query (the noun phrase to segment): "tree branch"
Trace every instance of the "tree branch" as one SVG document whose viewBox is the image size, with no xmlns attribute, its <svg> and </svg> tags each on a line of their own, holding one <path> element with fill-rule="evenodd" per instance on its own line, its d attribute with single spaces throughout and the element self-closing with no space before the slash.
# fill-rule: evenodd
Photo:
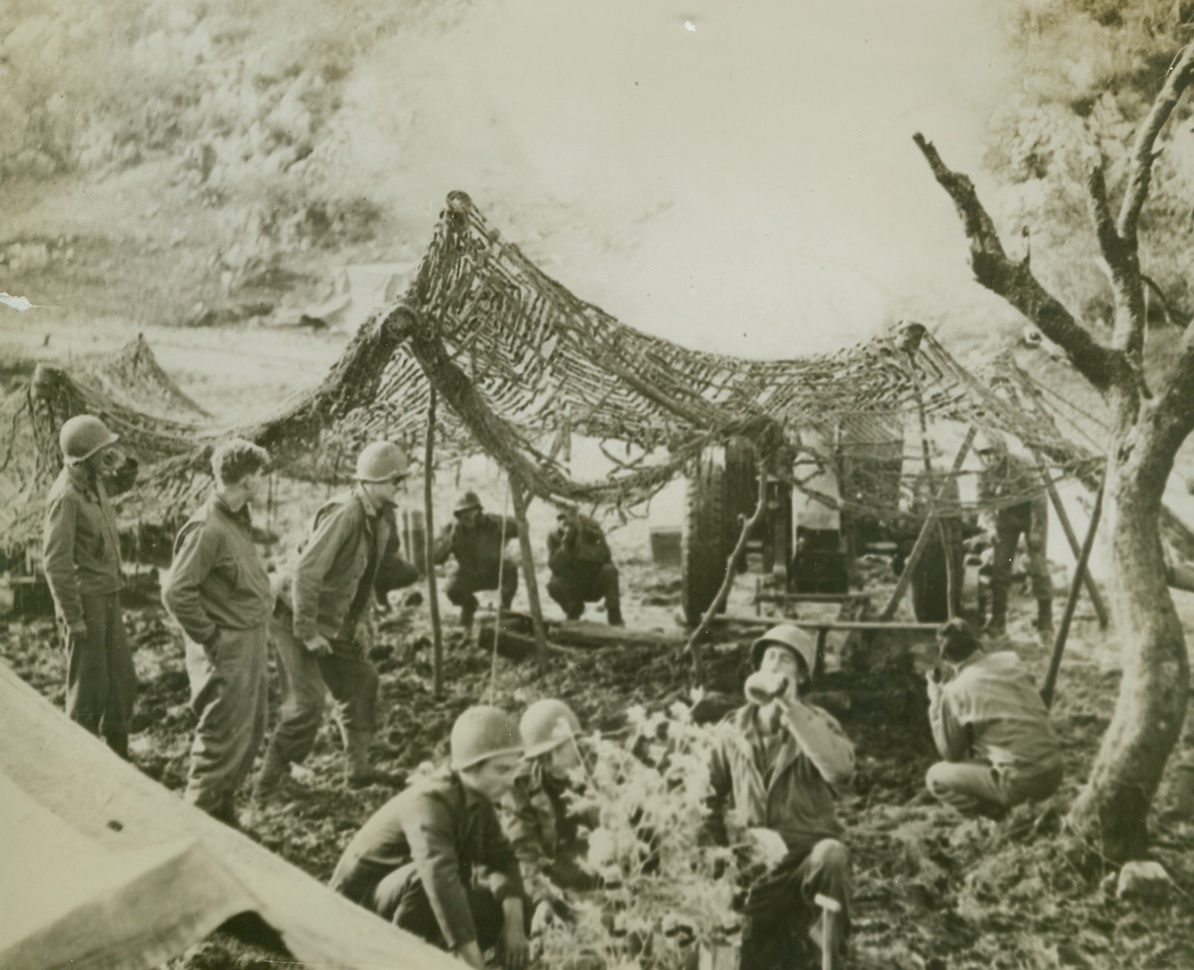
<svg viewBox="0 0 1194 970">
<path fill-rule="evenodd" d="M 947 168 L 934 146 L 918 132 L 913 139 L 925 157 L 936 179 L 953 200 L 970 243 L 971 265 L 978 282 L 1010 303 L 1039 328 L 1044 335 L 1064 350 L 1077 370 L 1100 392 L 1132 378 L 1123 355 L 1097 341 L 1037 280 L 1026 263 L 1012 261 L 1004 251 L 993 222 L 980 201 L 970 178 Z"/>
<path fill-rule="evenodd" d="M 1169 70 L 1165 83 L 1156 98 L 1144 123 L 1139 130 L 1132 151 L 1127 187 L 1118 219 L 1118 234 L 1122 240 L 1135 240 L 1140 214 L 1149 191 L 1152 167 L 1159 153 L 1153 146 L 1185 90 L 1194 80 L 1194 44 L 1189 44 L 1179 55 Z"/>
</svg>

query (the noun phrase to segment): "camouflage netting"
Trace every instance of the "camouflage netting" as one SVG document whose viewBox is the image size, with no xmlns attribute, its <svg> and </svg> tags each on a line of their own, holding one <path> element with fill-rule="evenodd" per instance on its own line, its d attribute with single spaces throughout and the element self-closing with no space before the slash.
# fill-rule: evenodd
<svg viewBox="0 0 1194 970">
<path fill-rule="evenodd" d="M 10 548 L 38 535 L 42 497 L 58 467 L 56 429 L 73 413 L 96 413 L 108 421 L 143 468 L 135 492 L 121 501 L 125 518 L 170 520 L 192 505 L 208 482 L 207 459 L 213 444 L 235 433 L 268 447 L 282 473 L 314 481 L 344 481 L 360 446 L 372 439 L 389 437 L 421 455 L 433 387 L 438 395 L 436 463 L 484 450 L 541 498 L 621 506 L 637 505 L 683 471 L 703 450 L 734 438 L 751 438 L 759 456 L 806 488 L 821 464 L 833 462 L 845 469 L 841 500 L 821 495 L 829 503 L 891 517 L 905 511 L 926 459 L 946 477 L 970 428 L 996 429 L 1020 444 L 1017 450 L 1044 455 L 1049 470 L 1003 500 L 1018 501 L 1043 490 L 1047 478 L 1075 475 L 1092 482 L 1102 461 L 1095 447 L 1075 445 L 1058 428 L 1063 415 L 1009 359 L 996 360 L 981 378 L 965 370 L 918 324 L 905 325 L 838 353 L 772 362 L 702 353 L 638 332 L 577 297 L 536 268 L 515 245 L 503 242 L 464 193 L 452 193 L 413 284 L 402 299 L 377 310 L 319 386 L 290 398 L 271 416 L 229 427 L 216 425 L 163 374 L 142 341 L 88 372 L 70 373 L 40 367 L 30 386 L 3 403 L 0 527 Z M 604 477 L 584 479 L 570 474 L 569 444 L 573 435 L 625 443 L 624 455 Z M 950 503 L 972 508 L 965 488 Z M 974 474 L 974 461 L 955 470 L 958 477 Z"/>
</svg>

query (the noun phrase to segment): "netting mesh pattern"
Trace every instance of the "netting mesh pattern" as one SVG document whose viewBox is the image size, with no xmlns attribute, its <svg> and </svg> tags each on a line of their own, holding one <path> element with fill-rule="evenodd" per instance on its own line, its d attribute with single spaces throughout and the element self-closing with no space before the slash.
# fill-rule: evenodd
<svg viewBox="0 0 1194 970">
<path fill-rule="evenodd" d="M 521 477 L 537 496 L 622 505 L 636 505 L 679 474 L 703 449 L 733 437 L 752 439 L 759 457 L 783 457 L 774 467 L 784 476 L 794 467 L 832 463 L 844 473 L 840 495 L 818 495 L 827 502 L 885 516 L 904 512 L 927 463 L 944 476 L 970 427 L 996 430 L 1046 460 L 1049 476 L 1094 476 L 1098 449 L 1074 444 L 1060 432 L 1057 412 L 1009 358 L 995 360 L 985 375 L 970 374 L 920 325 L 904 325 L 840 352 L 783 360 L 758 360 L 703 353 L 635 330 L 579 298 L 538 269 L 515 245 L 503 241 L 464 193 L 451 193 L 415 279 L 402 299 L 375 310 L 321 384 L 286 401 L 271 414 L 231 425 L 217 425 L 164 374 L 141 339 L 86 372 L 70 373 L 41 367 L 29 387 L 0 404 L 0 497 L 5 499 L 0 525 L 9 544 L 27 540 L 40 529 L 40 502 L 58 467 L 56 429 L 72 414 L 93 413 L 107 420 L 142 467 L 135 500 L 138 518 L 167 517 L 194 503 L 207 481 L 207 458 L 214 443 L 235 433 L 269 447 L 280 472 L 316 481 L 343 481 L 361 445 L 384 436 L 421 454 L 433 387 L 439 400 L 435 460 L 445 463 L 481 449 Z M 569 469 L 567 443 L 573 435 L 626 442 L 632 455 L 596 478 L 580 478 Z M 1011 503 L 1040 493 L 1047 476 L 1034 476 L 999 499 Z M 943 489 L 940 501 L 973 508 L 972 490 Z M 974 475 L 973 466 L 957 468 L 956 476 Z"/>
</svg>

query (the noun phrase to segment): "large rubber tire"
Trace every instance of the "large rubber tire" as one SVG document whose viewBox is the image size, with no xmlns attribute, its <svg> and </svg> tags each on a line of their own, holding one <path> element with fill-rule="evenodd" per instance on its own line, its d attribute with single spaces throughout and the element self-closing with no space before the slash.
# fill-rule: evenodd
<svg viewBox="0 0 1194 970">
<path fill-rule="evenodd" d="M 727 555 L 737 542 L 741 529 L 739 516 L 749 517 L 753 515 L 758 496 L 758 480 L 754 445 L 748 438 L 736 437 L 727 440 L 724 451 L 726 508 L 725 521 L 727 532 Z M 746 572 L 748 567 L 746 546 L 734 565 L 739 573 Z M 755 529 L 752 538 L 761 534 L 760 524 Z"/>
<path fill-rule="evenodd" d="M 699 457 L 688 483 L 685 526 L 682 536 L 682 607 L 687 622 L 691 625 L 698 624 L 719 590 L 725 577 L 726 562 L 734 543 L 726 520 L 736 521 L 736 515 L 731 512 L 726 478 L 725 457 L 722 449 L 709 449 Z"/>
</svg>

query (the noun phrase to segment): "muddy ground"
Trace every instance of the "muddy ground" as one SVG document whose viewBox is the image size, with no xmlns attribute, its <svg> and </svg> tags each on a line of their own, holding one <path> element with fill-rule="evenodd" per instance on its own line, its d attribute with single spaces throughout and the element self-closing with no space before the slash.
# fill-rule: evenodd
<svg viewBox="0 0 1194 970">
<path fill-rule="evenodd" d="M 1025 836 L 985 821 L 961 822 L 924 799 L 922 776 L 934 757 L 925 711 L 924 644 L 887 637 L 861 648 L 821 685 L 820 702 L 838 716 L 857 747 L 858 775 L 841 804 L 855 863 L 855 943 L 858 966 L 903 968 L 1194 967 L 1194 826 L 1161 803 L 1154 827 L 1153 855 L 1178 881 L 1168 900 L 1146 904 L 1121 902 L 1078 874 L 1054 846 L 1054 825 Z M 541 695 L 565 698 L 589 727 L 612 731 L 622 726 L 626 705 L 639 702 L 655 709 L 690 696 L 691 676 L 668 649 L 611 646 L 573 657 L 556 656 L 542 674 L 529 662 L 511 662 L 462 641 L 447 608 L 446 696 L 434 698 L 427 608 L 398 606 L 380 618 L 372 656 L 383 677 L 384 721 L 374 752 L 378 765 L 400 778 L 423 762 L 443 758 L 450 722 L 466 705 L 491 698 L 514 711 Z M 314 754 L 281 801 L 251 819 L 254 838 L 321 880 L 327 878 L 354 828 L 394 792 L 383 785 L 352 792 L 341 786 L 339 743 L 331 726 L 324 726 Z M 142 687 L 138 702 L 132 755 L 138 767 L 174 791 L 183 786 L 192 727 L 181 644 L 159 607 L 143 600 L 127 611 Z M 1108 719 L 1119 678 L 1096 626 L 1083 619 L 1062 673 L 1055 718 L 1072 767 L 1056 806 L 1063 810 L 1077 789 Z M 2 655 L 33 685 L 61 705 L 63 665 L 49 620 L 10 624 Z M 269 955 L 217 934 L 169 966 L 177 970 L 249 969 L 271 966 Z M 657 606 L 675 596 L 676 576 L 641 559 L 628 563 L 628 601 Z M 733 642 L 709 648 L 708 689 L 734 695 L 740 686 L 746 645 Z M 1013 622 L 1010 644 L 1039 672 L 1047 659 L 1028 634 L 1026 611 Z"/>
</svg>

